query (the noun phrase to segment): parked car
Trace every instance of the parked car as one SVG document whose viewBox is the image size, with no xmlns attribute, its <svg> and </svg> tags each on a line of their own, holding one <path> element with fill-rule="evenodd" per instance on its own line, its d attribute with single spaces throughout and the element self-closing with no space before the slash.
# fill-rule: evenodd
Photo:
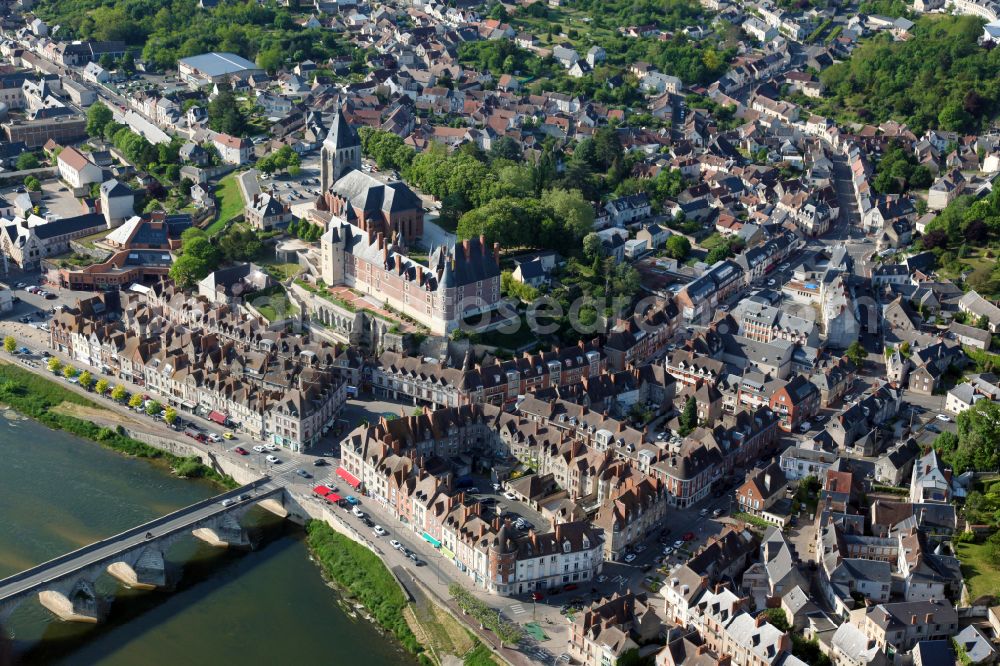
<svg viewBox="0 0 1000 666">
<path fill-rule="evenodd" d="M 630 563 L 634 561 L 636 558 L 636 554 L 634 553 L 629 553 L 625 555 L 624 560 L 626 563 Z"/>
<path fill-rule="evenodd" d="M 272 455 L 268 455 L 265 459 L 268 463 L 273 464 L 279 464 L 281 461 L 276 456 Z"/>
<path fill-rule="evenodd" d="M 396 540 L 392 540 L 391 539 L 390 544 L 394 549 L 400 550 L 402 548 L 402 544 L 398 541 Z"/>
<path fill-rule="evenodd" d="M 531 599 L 534 601 L 540 601 L 544 599 L 544 594 L 539 591 L 535 591 L 531 593 Z"/>
<path fill-rule="evenodd" d="M 378 536 L 386 536 L 388 533 L 384 528 L 379 525 L 375 525 L 373 529 L 374 534 Z"/>
<path fill-rule="evenodd" d="M 948 416 L 944 414 L 937 414 L 935 418 L 940 421 L 945 422 L 951 422 L 951 418 Z"/>
<path fill-rule="evenodd" d="M 218 434 L 214 433 L 209 433 L 207 436 L 208 440 L 214 443 L 218 443 L 222 441 L 222 439 Z"/>
<path fill-rule="evenodd" d="M 518 498 L 516 496 L 512 491 L 508 491 L 504 493 L 504 497 L 509 500 L 514 501 Z"/>
<path fill-rule="evenodd" d="M 691 541 L 695 539 L 695 534 L 692 532 L 687 532 L 682 536 L 682 540 L 686 542 Z"/>
<path fill-rule="evenodd" d="M 313 461 L 313 465 L 316 466 L 324 466 L 327 464 L 324 458 L 318 458 Z"/>
<path fill-rule="evenodd" d="M 233 451 L 242 456 L 248 455 L 249 452 L 244 448 L 242 446 L 238 446 L 233 449 Z"/>
<path fill-rule="evenodd" d="M 717 518 L 721 516 L 725 513 L 725 509 L 721 508 L 717 508 L 712 513 L 713 517 Z"/>
<path fill-rule="evenodd" d="M 253 451 L 257 453 L 262 453 L 266 450 L 265 449 L 262 445 L 256 445 L 253 447 Z"/>
</svg>

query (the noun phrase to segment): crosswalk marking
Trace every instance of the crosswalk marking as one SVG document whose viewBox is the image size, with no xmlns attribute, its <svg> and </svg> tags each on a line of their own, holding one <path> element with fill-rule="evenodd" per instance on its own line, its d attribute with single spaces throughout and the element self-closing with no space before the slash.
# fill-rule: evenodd
<svg viewBox="0 0 1000 666">
<path fill-rule="evenodd" d="M 277 477 L 272 477 L 271 483 L 275 486 L 285 488 L 294 480 L 287 476 L 279 476 Z"/>
<path fill-rule="evenodd" d="M 515 616 L 518 615 L 524 614 L 527 612 L 521 604 L 513 604 L 509 606 L 511 611 Z"/>
</svg>

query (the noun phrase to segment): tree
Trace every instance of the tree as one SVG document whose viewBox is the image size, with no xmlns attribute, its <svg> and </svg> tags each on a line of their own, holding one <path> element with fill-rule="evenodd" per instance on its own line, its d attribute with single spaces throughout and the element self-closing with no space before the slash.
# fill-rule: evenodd
<svg viewBox="0 0 1000 666">
<path fill-rule="evenodd" d="M 181 238 L 182 242 L 181 255 L 174 263 L 170 270 L 170 276 L 181 288 L 188 288 L 217 267 L 222 257 L 219 249 L 213 246 L 203 231 L 187 229 L 183 232 Z"/>
<path fill-rule="evenodd" d="M 162 405 L 158 402 L 154 400 L 151 400 L 146 403 L 145 408 L 146 413 L 151 416 L 154 416 L 158 414 L 163 410 Z"/>
<path fill-rule="evenodd" d="M 679 261 L 684 260 L 688 255 L 691 249 L 690 241 L 685 237 L 677 234 L 669 236 L 666 243 L 665 249 L 668 256 Z"/>
<path fill-rule="evenodd" d="M 113 122 L 113 115 L 111 111 L 107 106 L 100 102 L 95 102 L 88 110 L 87 114 L 86 133 L 91 137 L 103 137 L 105 128 L 108 124 Z"/>
<path fill-rule="evenodd" d="M 971 407 L 958 415 L 956 429 L 958 444 L 954 452 L 948 459 L 958 473 L 971 469 L 978 471 L 995 471 L 1000 465 L 1000 404 L 987 400 L 980 400 Z"/>
<path fill-rule="evenodd" d="M 281 67 L 284 61 L 285 54 L 278 45 L 259 52 L 256 59 L 256 64 L 262 69 L 264 69 L 273 74 Z"/>
<path fill-rule="evenodd" d="M 30 175 L 25 178 L 24 183 L 27 190 L 32 192 L 36 192 L 41 190 L 41 182 L 35 175 Z"/>
<path fill-rule="evenodd" d="M 763 612 L 768 622 L 778 629 L 783 632 L 787 631 L 791 628 L 787 619 L 787 616 L 783 608 L 769 608 Z"/>
<path fill-rule="evenodd" d="M 679 418 L 679 435 L 686 436 L 697 426 L 697 404 L 694 396 L 689 396 L 685 404 L 684 410 Z"/>
<path fill-rule="evenodd" d="M 602 241 L 599 235 L 594 232 L 589 232 L 583 239 L 583 252 L 585 256 L 592 261 L 596 260 L 602 256 Z"/>
<path fill-rule="evenodd" d="M 177 419 L 178 415 L 176 409 L 168 406 L 165 410 L 164 420 L 167 425 L 173 425 Z"/>
<path fill-rule="evenodd" d="M 101 377 L 96 383 L 94 388 L 95 392 L 102 396 L 106 394 L 109 388 L 109 382 L 105 379 Z"/>
<path fill-rule="evenodd" d="M 112 389 L 110 394 L 111 398 L 117 402 L 123 402 L 127 394 L 126 388 L 122 385 L 116 385 Z"/>
<path fill-rule="evenodd" d="M 132 395 L 128 403 L 129 406 L 134 409 L 137 409 L 143 406 L 144 400 L 141 394 L 137 393 Z"/>
<path fill-rule="evenodd" d="M 92 375 L 89 371 L 82 371 L 78 377 L 78 381 L 79 385 L 88 390 L 89 390 L 94 383 L 94 379 Z"/>
<path fill-rule="evenodd" d="M 976 322 L 976 327 L 983 330 L 989 330 L 990 321 L 987 315 L 981 315 Z"/>
<path fill-rule="evenodd" d="M 50 372 L 54 373 L 58 373 L 62 368 L 62 364 L 56 357 L 51 357 L 47 363 L 47 367 Z"/>
<path fill-rule="evenodd" d="M 846 351 L 845 356 L 860 369 L 867 358 L 867 352 L 859 341 L 855 340 L 850 345 Z"/>
<path fill-rule="evenodd" d="M 577 242 L 593 231 L 594 221 L 594 208 L 583 196 L 580 190 L 549 189 L 543 192 L 541 198 L 542 205 L 550 209 L 553 219 Z"/>
<path fill-rule="evenodd" d="M 62 372 L 63 376 L 67 379 L 71 379 L 77 375 L 77 369 L 72 366 L 68 365 L 63 367 Z"/>
<path fill-rule="evenodd" d="M 503 136 L 496 141 L 492 142 L 489 153 L 490 159 L 506 159 L 515 162 L 519 161 L 522 156 L 522 152 L 520 144 L 509 136 Z"/>
<path fill-rule="evenodd" d="M 217 96 L 209 103 L 207 110 L 209 126 L 213 130 L 234 136 L 242 136 L 246 130 L 247 119 L 234 94 L 229 90 L 221 90 Z"/>
<path fill-rule="evenodd" d="M 261 251 L 262 244 L 255 231 L 249 228 L 240 226 L 234 226 L 218 238 L 218 247 L 224 258 L 229 262 L 250 261 Z"/>
<path fill-rule="evenodd" d="M 19 156 L 16 162 L 16 170 L 29 170 L 39 168 L 40 162 L 36 154 L 31 152 L 25 152 Z"/>
<path fill-rule="evenodd" d="M 16 339 L 12 336 L 6 336 L 4 339 L 3 345 L 6 352 L 10 354 L 13 354 L 17 347 Z"/>
</svg>

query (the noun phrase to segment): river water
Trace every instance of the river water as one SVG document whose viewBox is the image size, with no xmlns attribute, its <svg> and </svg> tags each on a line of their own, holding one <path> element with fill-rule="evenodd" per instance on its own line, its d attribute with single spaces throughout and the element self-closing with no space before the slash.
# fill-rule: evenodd
<svg viewBox="0 0 1000 666">
<path fill-rule="evenodd" d="M 0 665 L 10 653 L 21 663 L 134 665 L 217 664 L 238 661 L 242 664 L 310 663 L 319 657 L 327 665 L 411 665 L 415 661 L 392 639 L 349 612 L 324 583 L 316 566 L 309 561 L 301 530 L 280 521 L 258 508 L 244 518 L 262 543 L 252 552 L 217 550 L 191 537 L 173 546 L 166 555 L 173 591 L 126 591 L 107 575 L 98 580 L 98 592 L 117 594 L 107 620 L 98 625 L 59 622 L 34 600 L 21 604 L 4 629 L 11 642 L 0 646 Z M 0 578 L 183 507 L 219 491 L 209 483 L 176 479 L 167 470 L 144 460 L 130 459 L 79 438 L 0 411 Z"/>
</svg>

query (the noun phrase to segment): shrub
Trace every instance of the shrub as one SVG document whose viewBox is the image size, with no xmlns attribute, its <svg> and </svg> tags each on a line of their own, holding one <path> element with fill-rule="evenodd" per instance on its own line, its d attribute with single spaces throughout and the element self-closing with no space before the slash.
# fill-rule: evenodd
<svg viewBox="0 0 1000 666">
<path fill-rule="evenodd" d="M 392 632 L 408 651 L 417 655 L 423 650 L 402 614 L 407 602 L 397 582 L 378 556 L 363 546 L 336 532 L 328 525 L 320 521 L 310 521 L 307 526 L 307 543 L 327 575 L 334 579 L 346 592 L 363 604 L 382 627 Z"/>
</svg>

